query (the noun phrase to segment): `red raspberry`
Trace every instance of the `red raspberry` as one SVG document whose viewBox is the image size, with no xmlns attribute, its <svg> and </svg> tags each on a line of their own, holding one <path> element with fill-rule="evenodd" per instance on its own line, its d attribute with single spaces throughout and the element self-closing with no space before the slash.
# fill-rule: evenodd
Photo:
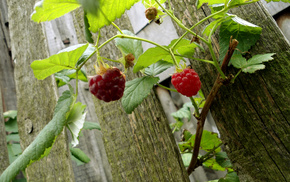
<svg viewBox="0 0 290 182">
<path fill-rule="evenodd" d="M 201 87 L 201 84 L 200 79 L 197 73 L 192 69 L 187 68 L 182 71 L 183 72 L 178 73 L 174 73 L 172 76 L 171 82 L 177 90 L 181 94 L 186 96 L 189 97 L 193 96 L 197 94 Z"/>
<path fill-rule="evenodd" d="M 104 101 L 107 102 L 118 100 L 123 96 L 123 94 L 125 87 L 125 77 L 122 73 L 118 68 L 110 68 L 102 75 L 97 75 L 90 79 L 89 84 L 89 91 L 99 99 Z"/>
</svg>

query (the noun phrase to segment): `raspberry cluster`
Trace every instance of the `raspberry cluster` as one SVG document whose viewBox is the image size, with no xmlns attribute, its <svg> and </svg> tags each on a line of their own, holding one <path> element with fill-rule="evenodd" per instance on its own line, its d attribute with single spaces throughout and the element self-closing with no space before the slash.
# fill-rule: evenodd
<svg viewBox="0 0 290 182">
<path fill-rule="evenodd" d="M 197 73 L 192 69 L 187 68 L 182 71 L 183 72 L 175 73 L 172 76 L 171 82 L 177 90 L 177 91 L 183 95 L 188 96 L 186 97 L 191 97 L 197 94 L 201 87 L 201 84 L 200 79 Z"/>
<path fill-rule="evenodd" d="M 89 91 L 99 99 L 104 101 L 107 102 L 118 100 L 123 96 L 123 94 L 125 87 L 125 77 L 122 73 L 118 68 L 110 68 L 102 75 L 97 75 L 90 79 L 89 84 Z"/>
</svg>

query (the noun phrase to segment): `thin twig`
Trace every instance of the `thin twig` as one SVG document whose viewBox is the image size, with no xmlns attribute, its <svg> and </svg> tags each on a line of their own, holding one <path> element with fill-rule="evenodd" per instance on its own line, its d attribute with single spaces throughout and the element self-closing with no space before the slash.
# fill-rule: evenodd
<svg viewBox="0 0 290 182">
<path fill-rule="evenodd" d="M 204 106 L 198 119 L 196 133 L 195 141 L 194 145 L 192 158 L 189 166 L 187 170 L 189 176 L 192 173 L 196 167 L 199 151 L 201 139 L 202 137 L 203 129 L 206 117 L 213 102 L 213 101 L 217 94 L 220 88 L 224 83 L 228 83 L 231 78 L 232 80 L 232 77 L 229 78 L 225 80 L 221 79 L 220 75 L 219 74 L 207 98 Z M 227 66 L 231 58 L 234 51 L 238 44 L 238 41 L 235 39 L 231 39 L 229 47 L 227 52 L 224 58 L 221 69 L 225 74 Z"/>
</svg>

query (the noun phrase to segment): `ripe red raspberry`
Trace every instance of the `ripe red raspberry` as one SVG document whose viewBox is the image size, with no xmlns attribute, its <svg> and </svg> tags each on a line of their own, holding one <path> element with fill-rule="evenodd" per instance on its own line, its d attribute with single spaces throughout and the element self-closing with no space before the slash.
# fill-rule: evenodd
<svg viewBox="0 0 290 182">
<path fill-rule="evenodd" d="M 156 15 L 157 17 L 158 12 L 156 8 L 155 7 L 151 7 L 147 9 L 146 8 L 145 15 L 148 20 L 152 20 L 155 19 Z"/>
<path fill-rule="evenodd" d="M 197 73 L 192 69 L 187 68 L 182 71 L 183 72 L 175 73 L 172 76 L 171 82 L 177 90 L 181 94 L 186 96 L 189 97 L 193 96 L 197 94 L 201 87 L 201 84 L 200 79 Z"/>
<path fill-rule="evenodd" d="M 125 77 L 122 73 L 118 68 L 110 68 L 102 75 L 97 75 L 90 79 L 89 84 L 89 91 L 99 99 L 104 101 L 107 102 L 118 100 L 123 96 L 123 94 L 125 86 Z"/>
</svg>

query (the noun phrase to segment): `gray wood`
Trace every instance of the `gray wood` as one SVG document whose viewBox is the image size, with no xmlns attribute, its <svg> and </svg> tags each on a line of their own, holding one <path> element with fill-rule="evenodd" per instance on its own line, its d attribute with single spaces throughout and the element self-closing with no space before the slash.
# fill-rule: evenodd
<svg viewBox="0 0 290 182">
<path fill-rule="evenodd" d="M 0 91 L 0 162 L 0 177 L 2 173 L 9 165 L 9 160 L 7 147 L 6 136 L 5 126 L 4 121 L 2 105 L 2 97 L 1 88 Z"/>
<path fill-rule="evenodd" d="M 25 3 L 20 3 L 16 0 L 10 0 L 8 3 L 8 12 L 12 50 L 12 55 L 15 62 L 15 74 L 17 97 L 17 102 L 18 114 L 17 119 L 22 149 L 25 149 L 35 138 L 41 130 L 52 118 L 53 111 L 58 97 L 55 82 L 53 77 L 50 77 L 42 81 L 37 80 L 34 76 L 30 65 L 33 60 L 44 58 L 48 56 L 46 43 L 41 24 L 37 24 L 31 21 L 30 17 L 30 13 L 33 12 L 33 8 L 35 1 L 25 1 Z M 26 170 L 26 176 L 28 181 L 74 181 L 73 171 L 71 166 L 71 162 L 66 137 L 66 133 L 63 131 L 57 139 L 48 156 L 30 165 Z"/>
<path fill-rule="evenodd" d="M 4 35 L 4 39 L 3 40 L 7 45 L 7 46 L 10 50 L 11 46 L 10 44 L 9 29 L 8 12 L 7 1 L 5 0 L 0 0 L 0 20 L 2 25 L 1 30 Z"/>
<path fill-rule="evenodd" d="M 225 148 L 233 164 L 235 169 L 238 173 L 241 181 L 290 181 L 289 167 L 290 159 L 289 151 L 290 147 L 289 143 L 290 97 L 290 93 L 289 76 L 290 66 L 289 62 L 290 52 L 289 44 L 270 15 L 259 2 L 249 5 L 237 8 L 231 12 L 263 28 L 261 38 L 251 52 L 255 54 L 272 52 L 276 53 L 275 59 L 266 64 L 266 69 L 255 74 L 241 74 L 235 84 L 222 88 L 219 93 L 211 109 L 212 114 L 220 132 L 223 142 L 227 144 Z M 205 16 L 210 14 L 209 9 L 203 6 L 202 10 L 196 11 L 194 8 L 194 2 L 182 1 L 172 1 L 174 7 L 176 16 L 181 19 L 188 27 L 193 26 L 191 22 L 195 22 Z M 203 84 L 202 89 L 207 96 L 216 77 L 216 73 L 211 66 L 197 62 L 192 62 L 193 66 L 199 74 Z M 187 7 L 188 12 L 196 12 L 189 15 L 191 16 L 183 16 L 181 7 Z M 213 37 L 215 51 L 218 52 L 217 37 Z M 181 35 L 183 31 L 178 28 L 178 33 Z M 231 69 L 232 74 L 237 70 Z M 197 54 L 202 55 L 202 53 Z"/>
<path fill-rule="evenodd" d="M 286 3 L 281 1 L 277 2 L 274 2 L 272 1 L 268 3 L 264 0 L 261 1 L 262 3 L 273 17 L 275 15 L 277 14 L 285 9 L 290 6 L 290 3 Z"/>
<path fill-rule="evenodd" d="M 7 24 L 8 24 L 7 13 L 7 8 L 8 8 L 5 0 L 1 0 L 0 3 L 0 56 L 0 84 L 3 96 L 3 109 L 4 111 L 11 110 L 15 110 L 16 108 L 16 92 L 14 78 L 14 65 L 11 58 L 9 54 L 10 48 L 10 39 Z"/>
</svg>

